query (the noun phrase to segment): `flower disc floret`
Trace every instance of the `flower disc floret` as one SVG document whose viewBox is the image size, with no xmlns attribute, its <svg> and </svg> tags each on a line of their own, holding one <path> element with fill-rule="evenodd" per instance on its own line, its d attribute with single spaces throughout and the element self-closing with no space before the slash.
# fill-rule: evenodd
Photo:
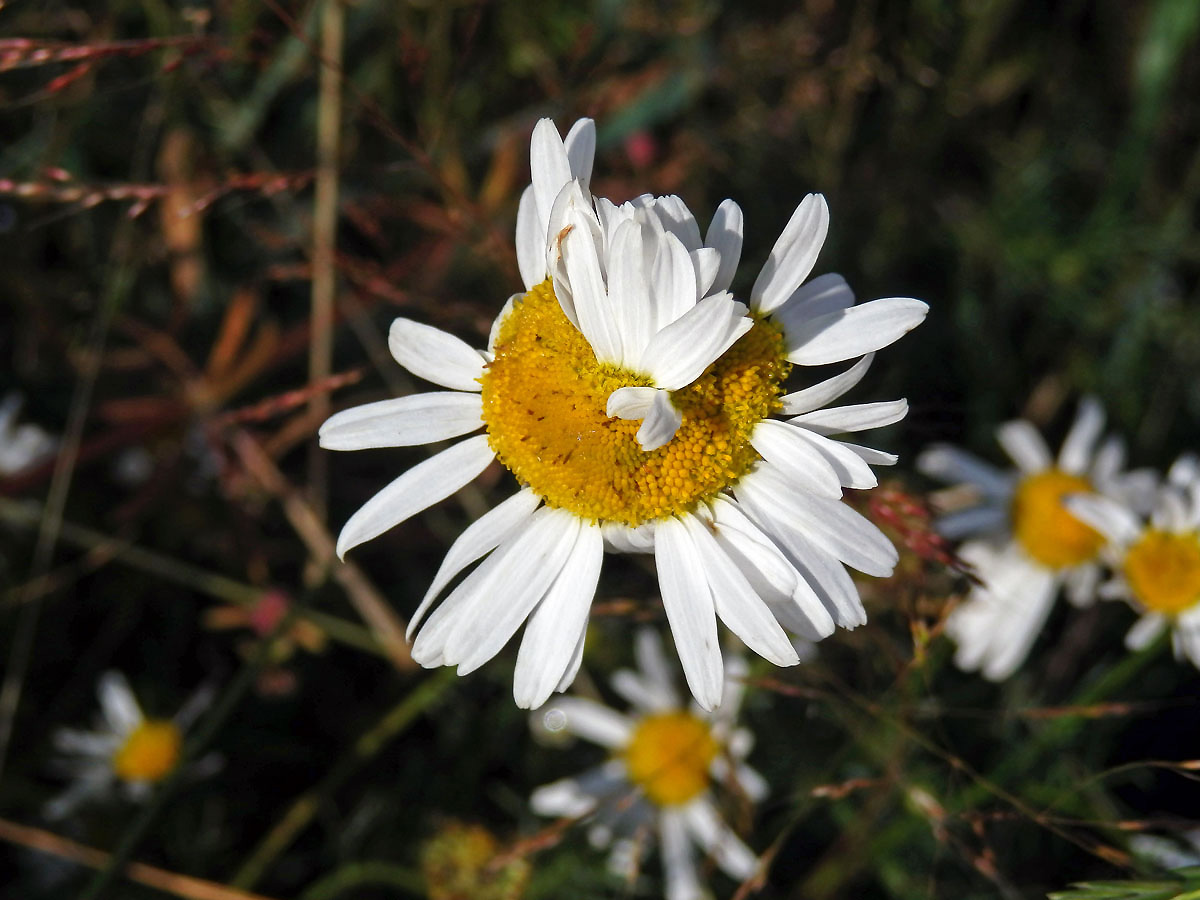
<svg viewBox="0 0 1200 900">
<path fill-rule="evenodd" d="M 650 800 L 660 806 L 672 806 L 686 803 L 700 794 L 707 785 L 709 767 L 719 751 L 719 746 L 712 734 L 708 723 L 686 712 L 670 712 L 645 717 L 638 724 L 624 752 L 625 761 L 630 780 L 642 788 Z"/>
<path fill-rule="evenodd" d="M 131 731 L 113 758 L 113 770 L 119 777 L 128 781 L 159 781 L 174 769 L 180 758 L 182 747 L 182 735 L 179 728 L 170 720 L 145 720 Z"/>
<path fill-rule="evenodd" d="M 1136 600 L 1148 610 L 1170 616 L 1177 615 L 1200 603 L 1200 534 L 1194 532 L 1174 533 L 1150 528 L 1127 551 L 1123 563 L 1124 575 Z"/>
<path fill-rule="evenodd" d="M 1104 544 L 1104 536 L 1069 512 L 1063 502 L 1068 495 L 1090 493 L 1094 488 L 1086 478 L 1056 469 L 1048 469 L 1025 477 L 1018 486 L 1012 501 L 1012 515 L 1014 534 L 1023 548 L 1034 560 L 1052 569 L 1072 567 L 1094 559 Z"/>
<path fill-rule="evenodd" d="M 778 408 L 782 384 L 792 366 L 786 360 L 782 333 L 776 325 L 762 319 L 694 382 L 671 395 L 684 420 L 669 443 L 647 453 L 635 440 L 640 422 L 607 416 L 607 398 L 620 387 L 652 385 L 648 376 L 597 362 L 590 344 L 565 316 L 548 280 L 517 299 L 498 329 L 492 360 L 481 379 L 483 408 L 489 443 L 499 460 L 552 507 L 565 509 L 587 520 L 617 522 L 631 527 L 690 511 L 735 482 L 760 458 L 749 442 L 754 426 Z"/>
</svg>

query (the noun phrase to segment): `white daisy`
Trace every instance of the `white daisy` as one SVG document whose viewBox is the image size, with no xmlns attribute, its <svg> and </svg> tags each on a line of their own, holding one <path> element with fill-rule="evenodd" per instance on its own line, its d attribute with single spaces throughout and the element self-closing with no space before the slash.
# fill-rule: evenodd
<svg viewBox="0 0 1200 900">
<path fill-rule="evenodd" d="M 955 661 L 962 670 L 979 670 L 988 680 L 1004 680 L 1021 665 L 1040 631 L 1061 588 L 1075 606 L 1093 602 L 1101 574 L 1100 554 L 1105 537 L 1070 513 L 1062 503 L 1067 495 L 1094 491 L 1132 496 L 1144 485 L 1143 473 L 1121 473 L 1125 454 L 1120 440 L 1111 438 L 1096 446 L 1104 425 L 1104 412 L 1094 397 L 1083 400 L 1056 460 L 1033 424 L 1023 420 L 1010 421 L 997 429 L 997 440 L 1016 465 L 1016 471 L 1002 471 L 957 448 L 940 444 L 926 450 L 917 458 L 918 469 L 937 480 L 969 484 L 980 496 L 981 504 L 940 517 L 936 527 L 950 539 L 980 536 L 962 545 L 958 555 L 973 567 L 982 584 L 974 586 L 965 602 L 949 615 L 945 630 L 958 645 Z"/>
<path fill-rule="evenodd" d="M 21 396 L 15 392 L 8 392 L 0 403 L 0 477 L 16 474 L 53 452 L 58 443 L 51 435 L 38 426 L 31 424 L 17 425 L 17 418 L 22 402 Z"/>
<path fill-rule="evenodd" d="M 741 881 L 753 875 L 760 861 L 722 819 L 710 788 L 730 787 L 754 802 L 765 796 L 768 788 L 760 775 L 743 762 L 754 743 L 750 732 L 734 726 L 741 700 L 745 664 L 738 656 L 727 659 L 727 679 L 721 704 L 711 713 L 685 708 L 676 692 L 657 634 L 647 628 L 637 633 L 635 650 L 639 671 L 621 670 L 614 674 L 611 686 L 633 706 L 633 715 L 625 715 L 599 703 L 579 697 L 559 698 L 536 714 L 546 729 L 566 732 L 602 746 L 613 755 L 599 768 L 537 788 L 530 797 L 533 811 L 546 816 L 590 817 L 589 838 L 595 847 L 610 847 L 609 868 L 627 878 L 637 870 L 639 840 L 656 834 L 663 862 L 667 900 L 689 900 L 706 896 L 693 856 L 696 846 L 734 880 Z"/>
<path fill-rule="evenodd" d="M 478 351 L 444 332 L 403 318 L 393 322 L 388 343 L 397 361 L 418 376 L 450 389 L 368 404 L 335 415 L 320 428 L 322 447 L 344 450 L 424 444 L 484 429 L 400 475 L 352 516 L 338 537 L 339 556 L 453 493 L 497 459 L 514 473 L 523 489 L 468 527 L 452 547 L 411 622 L 411 635 L 445 587 L 466 567 L 484 558 L 429 617 L 416 638 L 412 655 L 423 665 L 455 664 L 463 675 L 493 657 L 528 618 L 517 661 L 514 694 L 520 706 L 535 707 L 571 683 L 579 666 L 587 618 L 605 549 L 655 553 L 664 605 L 689 686 L 705 709 L 719 702 L 723 683 L 717 617 L 751 648 L 778 665 L 794 665 L 798 658 L 780 623 L 812 640 L 866 621 L 861 601 L 844 565 L 872 575 L 890 575 L 897 553 L 876 527 L 841 501 L 842 489 L 876 486 L 870 464 L 893 464 L 895 456 L 828 438 L 829 434 L 881 427 L 903 419 L 908 405 L 902 401 L 821 408 L 859 383 L 874 353 L 920 323 L 928 308 L 917 299 L 891 298 L 858 305 L 842 277 L 827 274 L 804 285 L 828 229 L 828 212 L 822 196 L 806 196 L 780 236 L 744 305 L 727 293 L 743 244 L 741 210 L 730 200 L 722 204 L 702 241 L 696 219 L 678 197 L 645 197 L 618 206 L 588 193 L 595 133 L 590 119 L 577 122 L 563 142 L 549 119 L 535 128 L 531 152 L 532 183 L 522 198 L 517 227 L 518 259 L 527 291 L 510 299 L 493 326 L 487 351 Z M 861 357 L 847 372 L 785 396 L 784 382 L 794 365 L 819 365 Z"/>
<path fill-rule="evenodd" d="M 80 803 L 118 789 L 128 798 L 139 801 L 147 797 L 153 787 L 173 771 L 181 760 L 184 733 L 212 700 L 211 689 L 201 688 L 172 719 L 149 718 L 145 715 L 124 675 L 110 670 L 101 676 L 97 689 L 102 715 L 93 731 L 65 728 L 57 730 L 53 737 L 55 747 L 62 755 L 54 760 L 55 767 L 74 780 L 74 784 L 47 805 L 45 811 L 48 818 L 61 819 L 72 813 Z M 201 768 L 210 768 L 213 760 L 201 761 Z"/>
<path fill-rule="evenodd" d="M 1116 498 L 1097 495 L 1076 496 L 1067 499 L 1072 512 L 1103 534 L 1110 541 L 1104 553 L 1113 568 L 1112 578 L 1100 587 L 1102 597 L 1125 599 L 1143 614 L 1126 636 L 1126 645 L 1131 649 L 1142 649 L 1169 628 L 1176 658 L 1184 657 L 1200 669 L 1200 466 L 1193 455 L 1178 459 L 1169 471 L 1167 481 L 1159 487 L 1154 507 L 1148 519 L 1138 514 L 1136 505 Z"/>
</svg>

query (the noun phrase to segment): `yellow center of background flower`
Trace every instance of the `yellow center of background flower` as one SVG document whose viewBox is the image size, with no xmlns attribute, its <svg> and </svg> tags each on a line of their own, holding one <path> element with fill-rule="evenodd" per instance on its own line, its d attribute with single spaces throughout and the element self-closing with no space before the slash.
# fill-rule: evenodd
<svg viewBox="0 0 1200 900">
<path fill-rule="evenodd" d="M 1168 615 L 1176 615 L 1200 602 L 1200 535 L 1195 532 L 1179 534 L 1150 529 L 1128 550 L 1123 565 L 1124 575 L 1135 598 L 1148 610 Z"/>
<path fill-rule="evenodd" d="M 1014 534 L 1026 552 L 1035 560 L 1045 566 L 1057 569 L 1075 566 L 1094 558 L 1105 543 L 1102 535 L 1072 515 L 1063 504 L 1063 498 L 1070 494 L 1090 493 L 1093 487 L 1086 479 L 1053 468 L 1025 477 L 1018 486 L 1012 504 Z"/>
<path fill-rule="evenodd" d="M 607 398 L 619 387 L 651 385 L 650 378 L 598 363 L 586 338 L 565 318 L 548 280 L 518 299 L 500 327 L 492 360 L 482 378 L 483 413 L 490 445 L 502 463 L 552 507 L 564 508 L 585 519 L 612 521 L 632 526 L 691 510 L 740 478 L 759 457 L 748 442 L 753 426 L 778 408 L 781 386 L 792 366 L 785 359 L 782 335 L 778 327 L 761 320 L 693 383 L 671 395 L 684 420 L 669 444 L 644 452 L 635 440 L 641 421 L 610 418 L 606 413 Z"/>
<path fill-rule="evenodd" d="M 708 768 L 720 749 L 707 723 L 685 712 L 674 712 L 649 716 L 641 720 L 624 752 L 625 762 L 630 780 L 643 789 L 649 799 L 660 806 L 678 805 L 688 802 L 704 790 L 708 781 Z"/>
<path fill-rule="evenodd" d="M 131 732 L 113 758 L 113 769 L 120 778 L 132 781 L 157 781 L 166 776 L 176 765 L 180 757 L 182 746 L 182 736 L 177 726 L 169 720 L 146 720 Z"/>
</svg>

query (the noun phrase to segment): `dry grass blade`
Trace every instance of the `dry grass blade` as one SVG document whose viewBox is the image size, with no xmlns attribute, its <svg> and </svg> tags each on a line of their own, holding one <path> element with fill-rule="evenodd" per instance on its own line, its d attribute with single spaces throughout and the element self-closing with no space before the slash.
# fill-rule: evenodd
<svg viewBox="0 0 1200 900">
<path fill-rule="evenodd" d="M 142 863 L 133 862 L 126 867 L 125 874 L 130 880 L 186 900 L 271 900 L 263 895 L 250 893 L 213 882 L 177 873 Z M 0 818 L 0 839 L 17 845 L 47 853 L 98 870 L 104 869 L 109 864 L 110 854 L 42 829 L 22 825 Z"/>
</svg>

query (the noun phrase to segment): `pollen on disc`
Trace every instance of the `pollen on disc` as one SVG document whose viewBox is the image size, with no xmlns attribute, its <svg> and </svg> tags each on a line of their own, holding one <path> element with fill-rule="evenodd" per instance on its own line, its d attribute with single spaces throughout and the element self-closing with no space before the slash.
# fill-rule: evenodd
<svg viewBox="0 0 1200 900">
<path fill-rule="evenodd" d="M 692 384 L 672 394 L 672 401 L 683 415 L 682 425 L 667 445 L 646 453 L 635 440 L 640 421 L 611 418 L 606 413 L 607 398 L 621 386 L 652 386 L 649 376 L 598 363 L 585 337 L 566 318 L 548 280 L 518 299 L 499 327 L 493 358 L 482 379 L 483 414 L 490 444 L 500 461 L 552 507 L 563 508 L 589 520 L 616 522 L 630 526 L 692 510 L 740 478 L 759 458 L 748 441 L 754 426 L 778 408 L 783 382 L 790 371 L 779 327 L 761 320 Z"/>
</svg>

